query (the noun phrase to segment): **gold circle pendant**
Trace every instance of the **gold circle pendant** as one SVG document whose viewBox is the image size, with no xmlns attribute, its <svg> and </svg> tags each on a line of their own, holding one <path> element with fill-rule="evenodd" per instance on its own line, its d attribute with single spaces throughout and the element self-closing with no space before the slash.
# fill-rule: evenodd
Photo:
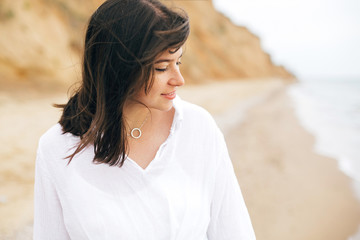
<svg viewBox="0 0 360 240">
<path fill-rule="evenodd" d="M 135 138 L 136 139 L 140 138 L 142 134 L 141 130 L 138 128 L 133 128 L 131 132 L 131 137 Z M 138 132 L 138 135 L 136 136 L 133 134 L 136 132 Z"/>
</svg>

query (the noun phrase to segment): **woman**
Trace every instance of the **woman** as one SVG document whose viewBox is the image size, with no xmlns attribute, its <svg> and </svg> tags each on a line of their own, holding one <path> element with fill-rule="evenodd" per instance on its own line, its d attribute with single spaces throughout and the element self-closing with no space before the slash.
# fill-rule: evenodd
<svg viewBox="0 0 360 240">
<path fill-rule="evenodd" d="M 59 122 L 45 133 L 40 139 L 36 164 L 35 195 L 34 239 L 102 239 L 189 240 L 256 239 L 228 154 L 223 136 L 209 114 L 201 108 L 181 100 L 176 94 L 176 89 L 185 83 L 179 69 L 183 46 L 189 34 L 189 23 L 186 13 L 169 9 L 157 0 L 108 0 L 91 16 L 86 34 L 83 67 L 83 80 L 81 86 L 65 105 L 57 106 L 63 108 L 63 114 Z"/>
</svg>

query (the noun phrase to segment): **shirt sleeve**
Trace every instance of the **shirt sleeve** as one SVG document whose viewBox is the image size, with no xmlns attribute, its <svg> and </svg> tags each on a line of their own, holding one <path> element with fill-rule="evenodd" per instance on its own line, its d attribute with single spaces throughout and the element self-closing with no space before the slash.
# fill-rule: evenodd
<svg viewBox="0 0 360 240">
<path fill-rule="evenodd" d="M 209 240 L 255 240 L 256 238 L 246 206 L 233 168 L 223 136 L 222 135 L 220 146 L 219 160 L 216 171 L 215 184 L 212 202 L 211 203 L 211 217 L 208 229 L 207 234 Z"/>
<path fill-rule="evenodd" d="M 34 198 L 34 217 L 33 240 L 71 240 L 66 230 L 63 218 L 62 209 L 53 181 L 50 175 L 46 169 L 43 165 L 43 157 L 42 152 L 38 149 L 35 168 L 35 175 Z"/>
</svg>

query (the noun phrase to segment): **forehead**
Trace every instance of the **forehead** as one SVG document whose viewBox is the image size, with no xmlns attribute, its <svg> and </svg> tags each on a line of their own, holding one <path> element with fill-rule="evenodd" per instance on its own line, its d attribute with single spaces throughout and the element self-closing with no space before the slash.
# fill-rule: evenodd
<svg viewBox="0 0 360 240">
<path fill-rule="evenodd" d="M 172 48 L 168 49 L 165 51 L 159 54 L 159 55 L 156 59 L 156 60 L 165 59 L 174 59 L 179 58 L 182 54 L 182 47 L 178 48 L 180 49 Z"/>
</svg>

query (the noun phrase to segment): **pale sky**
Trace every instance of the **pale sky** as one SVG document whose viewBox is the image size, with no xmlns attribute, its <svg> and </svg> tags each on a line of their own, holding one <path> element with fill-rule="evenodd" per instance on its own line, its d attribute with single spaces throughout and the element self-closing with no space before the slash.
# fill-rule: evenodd
<svg viewBox="0 0 360 240">
<path fill-rule="evenodd" d="M 235 23 L 246 27 L 252 32 L 260 37 L 263 49 L 271 55 L 273 61 L 277 64 L 283 65 L 301 79 L 302 78 L 322 77 L 343 78 L 360 78 L 360 0 L 213 0 L 215 7 L 229 17 Z"/>
</svg>

